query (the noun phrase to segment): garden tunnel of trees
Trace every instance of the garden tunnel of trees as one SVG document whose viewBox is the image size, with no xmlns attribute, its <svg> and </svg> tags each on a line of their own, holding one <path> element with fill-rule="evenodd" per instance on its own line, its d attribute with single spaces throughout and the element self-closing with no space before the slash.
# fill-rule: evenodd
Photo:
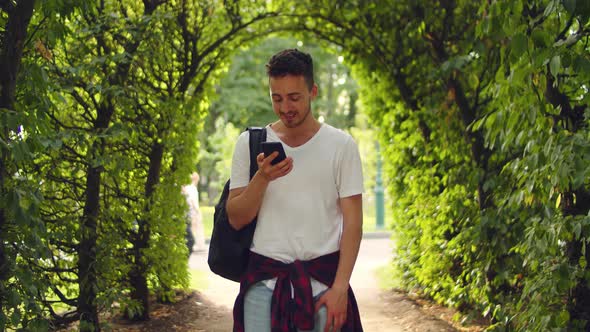
<svg viewBox="0 0 590 332">
<path fill-rule="evenodd" d="M 100 331 L 99 313 L 119 305 L 129 319 L 148 319 L 149 293 L 166 302 L 174 290 L 188 285 L 184 241 L 184 203 L 179 188 L 209 144 L 196 138 L 214 136 L 220 119 L 228 122 L 232 115 L 215 111 L 216 85 L 228 69 L 232 55 L 270 36 L 289 36 L 309 41 L 342 56 L 358 86 L 358 94 L 349 96 L 351 106 L 358 100 L 381 142 L 392 225 L 396 246 L 395 276 L 406 286 L 447 305 L 491 319 L 490 330 L 545 331 L 554 329 L 587 330 L 590 318 L 590 272 L 586 248 L 590 238 L 590 94 L 590 2 L 581 0 L 439 0 L 315 1 L 220 0 L 1 0 L 0 5 L 0 329 L 48 330 L 79 320 L 81 331 Z M 243 129 L 245 118 L 233 115 L 235 126 Z M 264 72 L 250 83 L 263 85 Z M 341 115 L 325 115 L 328 122 Z"/>
</svg>

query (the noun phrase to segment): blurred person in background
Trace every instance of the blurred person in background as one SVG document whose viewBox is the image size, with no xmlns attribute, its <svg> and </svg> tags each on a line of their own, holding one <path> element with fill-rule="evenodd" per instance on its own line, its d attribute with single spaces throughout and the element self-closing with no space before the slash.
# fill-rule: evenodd
<svg viewBox="0 0 590 332">
<path fill-rule="evenodd" d="M 194 251 L 202 251 L 206 250 L 204 231 L 202 217 L 199 205 L 199 194 L 198 189 L 199 175 L 196 171 L 191 174 L 191 183 L 183 186 L 182 188 L 182 192 L 185 197 L 188 206 L 187 219 L 186 238 L 189 255 Z"/>
</svg>

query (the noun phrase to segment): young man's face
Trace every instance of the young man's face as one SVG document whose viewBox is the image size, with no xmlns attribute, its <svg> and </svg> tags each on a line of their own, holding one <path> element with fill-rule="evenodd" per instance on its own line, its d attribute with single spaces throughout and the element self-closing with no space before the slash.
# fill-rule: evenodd
<svg viewBox="0 0 590 332">
<path fill-rule="evenodd" d="M 274 111 L 285 126 L 289 128 L 294 128 L 299 126 L 305 122 L 309 115 L 311 110 L 311 101 L 317 96 L 317 86 L 314 85 L 310 91 L 303 76 L 286 75 L 282 77 L 270 77 L 269 81 L 272 104 Z"/>
</svg>

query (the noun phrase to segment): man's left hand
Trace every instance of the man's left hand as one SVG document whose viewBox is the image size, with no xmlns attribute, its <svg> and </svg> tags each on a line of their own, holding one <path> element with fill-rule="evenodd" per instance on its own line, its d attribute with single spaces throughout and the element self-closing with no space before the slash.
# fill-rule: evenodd
<svg viewBox="0 0 590 332">
<path fill-rule="evenodd" d="M 324 331 L 325 332 L 339 331 L 346 321 L 347 315 L 348 293 L 348 289 L 330 288 L 322 295 L 316 303 L 315 308 L 316 314 L 321 306 L 325 304 L 327 311 L 327 319 Z"/>
</svg>

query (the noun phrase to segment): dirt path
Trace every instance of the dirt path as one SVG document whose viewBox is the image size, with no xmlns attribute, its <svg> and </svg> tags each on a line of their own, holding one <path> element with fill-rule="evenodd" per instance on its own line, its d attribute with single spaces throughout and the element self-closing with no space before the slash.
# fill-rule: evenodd
<svg viewBox="0 0 590 332">
<path fill-rule="evenodd" d="M 431 303 L 419 298 L 412 298 L 403 292 L 379 289 L 375 275 L 376 269 L 386 265 L 392 260 L 392 242 L 387 237 L 368 234 L 363 240 L 351 282 L 359 305 L 364 332 L 398 332 L 402 331 L 421 332 L 482 332 L 484 327 L 476 325 L 460 326 L 452 321 L 454 311 Z M 106 324 L 105 331 L 120 332 L 232 332 L 233 319 L 231 314 L 234 300 L 238 292 L 238 284 L 224 279 L 211 273 L 206 262 L 207 252 L 192 254 L 189 261 L 190 268 L 197 271 L 198 276 L 202 278 L 197 285 L 198 290 L 187 293 L 179 290 L 172 304 L 162 304 L 152 300 L 150 310 L 150 320 L 141 322 L 131 322 L 122 318 L 120 313 L 112 316 L 105 311 L 100 320 Z M 78 330 L 77 323 L 58 331 L 73 332 Z"/>
<path fill-rule="evenodd" d="M 364 330 L 370 332 L 433 331 L 458 331 L 448 323 L 422 311 L 419 305 L 401 293 L 380 290 L 374 273 L 376 269 L 387 264 L 392 260 L 392 241 L 385 236 L 369 236 L 362 241 L 361 248 L 352 278 L 351 283 L 359 304 Z M 195 322 L 196 325 L 207 324 L 203 326 L 197 326 L 196 331 L 219 332 L 231 331 L 232 323 L 231 310 L 239 285 L 210 273 L 206 261 L 206 252 L 193 254 L 189 262 L 190 268 L 204 271 L 207 275 L 207 286 L 199 290 L 199 294 L 203 296 L 203 305 L 213 309 L 204 311 L 198 320 L 204 323 Z"/>
<path fill-rule="evenodd" d="M 375 238 L 364 238 L 361 242 L 361 246 L 353 274 L 351 280 L 351 284 L 358 302 L 364 330 L 368 331 L 391 332 L 405 331 L 395 318 L 384 314 L 384 308 L 388 305 L 382 301 L 383 292 L 379 289 L 375 275 L 375 270 L 389 263 L 392 257 L 392 241 L 387 237 L 382 236 Z"/>
</svg>

